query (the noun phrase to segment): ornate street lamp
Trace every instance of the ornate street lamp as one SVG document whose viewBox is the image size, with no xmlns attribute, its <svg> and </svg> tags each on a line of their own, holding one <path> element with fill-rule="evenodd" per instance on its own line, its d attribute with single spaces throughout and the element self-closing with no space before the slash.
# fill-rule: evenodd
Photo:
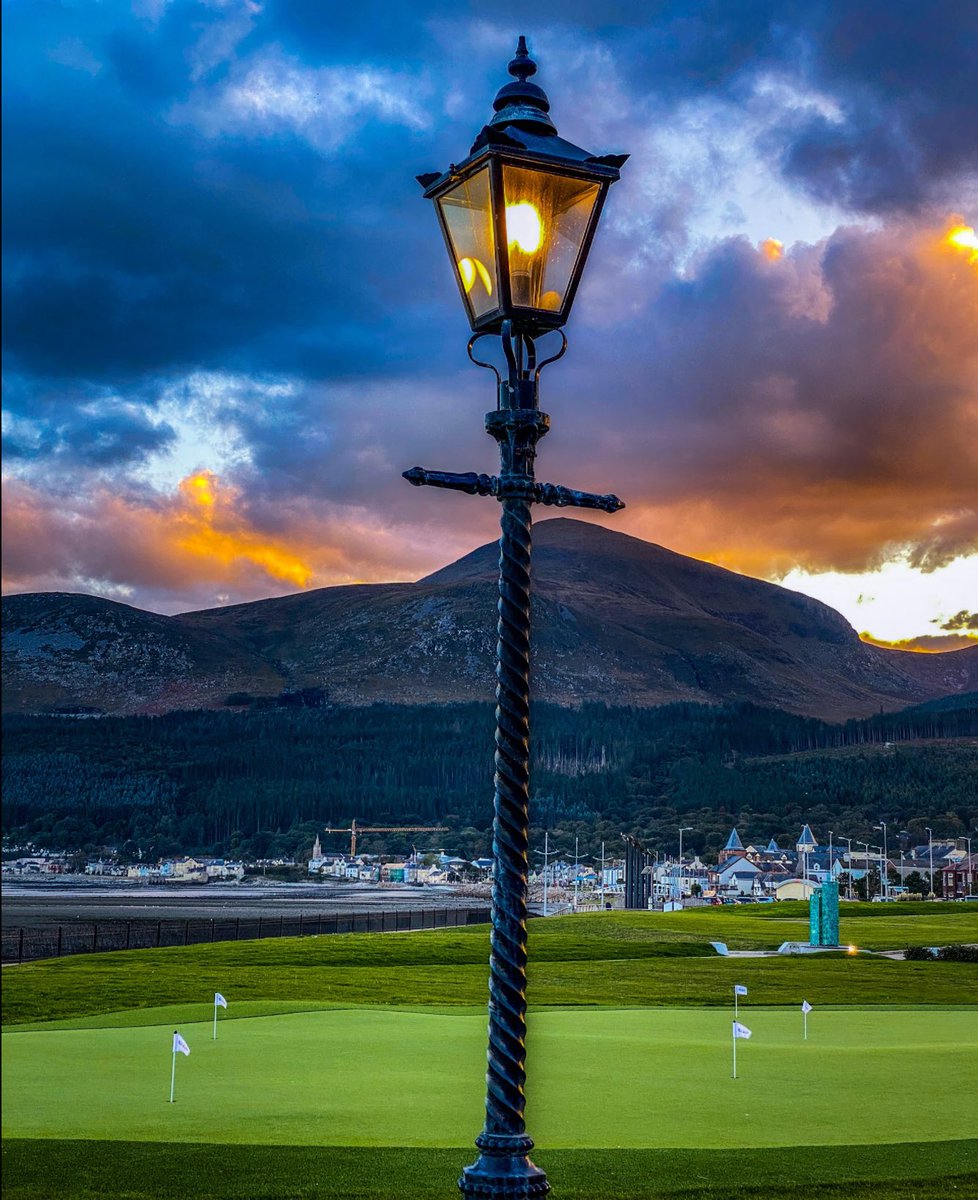
<svg viewBox="0 0 978 1200">
<path fill-rule="evenodd" d="M 545 1173 L 528 1159 L 533 1143 L 525 1128 L 526 941 L 528 854 L 531 504 L 584 507 L 613 512 L 624 506 L 616 496 L 591 494 L 534 480 L 536 442 L 549 430 L 549 417 L 538 408 L 540 370 L 563 355 L 567 344 L 561 328 L 567 320 L 607 191 L 627 155 L 594 156 L 559 137 L 550 118 L 548 96 L 529 79 L 537 71 L 522 36 L 508 70 L 515 80 L 502 88 L 494 101 L 495 114 L 479 134 L 467 158 L 445 172 L 418 176 L 426 198 L 434 200 L 473 335 L 468 346 L 471 361 L 495 372 L 498 386 L 497 408 L 486 415 L 486 430 L 500 444 L 500 475 L 439 472 L 416 467 L 403 473 L 408 481 L 496 497 L 502 504 L 500 550 L 492 913 L 486 1122 L 476 1142 L 482 1155 L 464 1171 L 458 1185 L 466 1197 L 538 1197 L 550 1190 Z M 505 375 L 472 354 L 476 341 L 499 334 L 506 361 Z M 561 348 L 540 362 L 535 340 L 553 330 L 560 331 Z"/>
</svg>

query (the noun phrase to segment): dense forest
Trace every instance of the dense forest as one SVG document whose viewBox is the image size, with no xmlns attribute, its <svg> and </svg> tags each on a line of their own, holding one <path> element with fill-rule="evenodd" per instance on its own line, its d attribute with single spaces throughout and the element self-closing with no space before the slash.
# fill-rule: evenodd
<svg viewBox="0 0 978 1200">
<path fill-rule="evenodd" d="M 412 835 L 419 848 L 435 845 L 470 857 L 488 851 L 492 796 L 492 710 L 482 705 L 346 708 L 286 704 L 276 708 L 124 718 L 8 717 L 3 724 L 4 834 L 7 843 L 95 853 L 106 847 L 148 859 L 181 852 L 246 855 L 307 854 L 322 825 L 375 824 L 445 825 L 446 833 Z M 978 695 L 972 695 L 837 725 L 744 704 L 715 707 L 679 703 L 652 709 L 536 706 L 532 819 L 541 839 L 546 827 L 557 850 L 568 850 L 579 837 L 582 854 L 597 854 L 602 840 L 617 848 L 621 832 L 636 833 L 660 850 L 676 851 L 679 825 L 690 826 L 683 848 L 714 855 L 735 823 L 745 839 L 790 845 L 805 821 L 817 832 L 873 839 L 872 826 L 881 819 L 919 839 L 930 825 L 936 836 L 968 834 L 978 816 Z M 377 833 L 361 840 L 364 851 L 407 852 L 411 836 Z M 346 841 L 338 834 L 325 845 L 343 850 Z"/>
</svg>

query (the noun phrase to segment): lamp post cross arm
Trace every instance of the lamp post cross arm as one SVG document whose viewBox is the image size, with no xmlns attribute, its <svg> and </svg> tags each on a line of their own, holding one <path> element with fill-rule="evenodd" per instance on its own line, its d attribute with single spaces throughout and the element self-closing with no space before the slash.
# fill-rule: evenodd
<svg viewBox="0 0 978 1200">
<path fill-rule="evenodd" d="M 523 499 L 549 506 L 597 509 L 611 513 L 621 510 L 626 505 L 617 495 L 586 492 L 560 485 L 538 482 L 526 477 L 502 477 L 471 472 L 462 473 L 433 471 L 418 466 L 402 473 L 403 477 L 416 486 L 430 486 L 461 491 L 473 495 L 492 495 L 499 499 Z"/>
</svg>

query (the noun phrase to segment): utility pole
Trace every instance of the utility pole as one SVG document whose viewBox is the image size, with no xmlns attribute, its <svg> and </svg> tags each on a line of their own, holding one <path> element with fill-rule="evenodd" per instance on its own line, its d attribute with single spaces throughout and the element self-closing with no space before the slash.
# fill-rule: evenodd
<svg viewBox="0 0 978 1200">
<path fill-rule="evenodd" d="M 573 911 L 576 913 L 578 909 L 579 883 L 579 837 L 575 836 L 575 843 L 574 874 L 573 902 Z"/>
<path fill-rule="evenodd" d="M 604 901 L 605 859 L 605 842 L 602 840 L 601 847 L 600 874 L 600 907 L 603 912 L 605 900 Z"/>
</svg>

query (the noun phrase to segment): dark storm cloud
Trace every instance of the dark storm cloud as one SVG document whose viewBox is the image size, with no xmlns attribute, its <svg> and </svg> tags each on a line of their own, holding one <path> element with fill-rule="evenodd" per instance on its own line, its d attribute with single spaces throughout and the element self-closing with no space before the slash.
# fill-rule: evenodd
<svg viewBox="0 0 978 1200">
<path fill-rule="evenodd" d="M 961 611 L 944 621 L 937 619 L 933 623 L 940 623 L 940 628 L 949 631 L 974 631 L 978 634 L 978 613 L 973 613 L 966 610 Z"/>
<path fill-rule="evenodd" d="M 618 333 L 632 348 L 626 364 L 592 341 L 585 353 L 603 356 L 605 373 L 616 380 L 615 428 L 608 431 L 601 409 L 579 397 L 574 415 L 591 435 L 589 465 L 646 511 L 622 516 L 637 531 L 687 549 L 759 573 L 775 573 L 796 564 L 815 569 L 865 570 L 902 551 L 912 566 L 927 572 L 978 548 L 976 412 L 978 408 L 978 290 L 968 256 L 948 244 L 942 229 L 906 223 L 878 230 L 842 229 L 818 247 L 801 247 L 773 262 L 740 238 L 720 245 L 704 256 L 690 277 L 670 283 L 642 319 Z"/>
<path fill-rule="evenodd" d="M 123 404 L 114 396 L 101 401 L 88 403 L 41 421 L 19 421 L 12 424 L 4 439 L 4 456 L 10 462 L 40 458 L 54 461 L 60 470 L 80 468 L 104 469 L 136 466 L 143 463 L 154 454 L 166 450 L 174 441 L 177 435 L 167 422 L 155 422 L 144 412 L 130 404 Z"/>
<path fill-rule="evenodd" d="M 432 282 L 428 230 L 412 175 L 458 154 L 449 138 L 477 130 L 505 61 L 493 39 L 515 22 L 553 23 L 548 6 L 504 4 L 493 10 L 493 36 L 474 36 L 469 25 L 485 18 L 481 6 L 363 4 L 325 13 L 319 4 L 283 2 L 267 6 L 168 3 L 155 23 L 116 4 L 97 9 L 25 6 L 7 13 L 7 42 L 18 46 L 7 67 L 5 221 L 7 350 L 22 370 L 117 381 L 197 367 L 291 371 L 316 377 L 412 370 L 421 356 L 416 335 L 429 328 L 433 307 L 447 335 L 450 298 Z M 969 86 L 975 8 L 947 3 L 937 12 L 861 3 L 862 24 L 841 4 L 738 5 L 694 1 L 654 5 L 563 5 L 558 28 L 585 48 L 600 38 L 628 91 L 622 98 L 621 130 L 688 97 L 745 87 L 759 70 L 786 70 L 838 94 L 839 120 L 791 115 L 775 136 L 786 170 L 821 198 L 867 208 L 914 204 L 943 178 L 974 164 L 977 90 Z M 365 94 L 397 91 L 360 111 L 343 93 L 344 70 Z M 445 96 L 460 88 L 465 111 L 444 119 Z M 255 104 L 246 111 L 228 112 L 229 97 L 250 95 Z M 256 72 L 267 92 L 254 98 Z"/>
<path fill-rule="evenodd" d="M 393 173 L 380 152 L 388 124 L 351 149 L 340 140 L 330 153 L 301 136 L 286 116 L 256 128 L 204 129 L 223 86 L 219 71 L 196 95 L 194 56 L 188 51 L 195 22 L 218 17 L 200 6 L 172 5 L 158 29 L 85 30 L 87 47 L 99 69 L 79 70 L 50 57 L 60 40 L 50 25 L 35 31 L 29 7 L 9 15 L 8 43 L 17 39 L 21 54 L 9 65 L 5 114 L 6 351 L 20 369 L 41 375 L 123 381 L 203 366 L 298 370 L 315 374 L 360 374 L 377 368 L 383 346 L 398 343 L 390 296 L 416 296 L 404 252 L 413 248 L 398 213 L 405 199 L 417 199 L 417 185 L 401 154 Z M 347 121 L 352 136 L 370 120 L 351 112 Z M 398 317 L 408 334 L 416 317 L 410 304 Z"/>
<path fill-rule="evenodd" d="M 807 5 L 796 9 L 811 57 L 810 77 L 834 102 L 837 110 L 828 115 L 788 116 L 779 134 L 785 174 L 800 180 L 817 199 L 871 212 L 906 211 L 945 191 L 944 185 L 978 169 L 978 87 L 974 84 L 978 51 L 978 6 L 966 0 L 936 0 L 923 6 L 915 0 L 862 0 L 857 4 Z"/>
</svg>

